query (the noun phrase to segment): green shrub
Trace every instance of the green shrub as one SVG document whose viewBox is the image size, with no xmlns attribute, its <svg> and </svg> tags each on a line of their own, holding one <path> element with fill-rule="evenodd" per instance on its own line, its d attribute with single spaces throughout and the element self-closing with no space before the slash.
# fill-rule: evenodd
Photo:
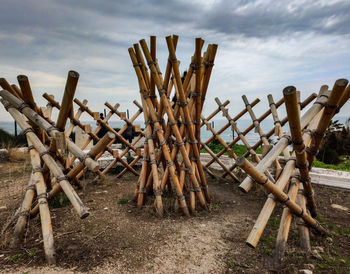
<svg viewBox="0 0 350 274">
<path fill-rule="evenodd" d="M 18 146 L 26 146 L 27 144 L 26 138 L 25 135 L 21 134 L 15 136 L 0 128 L 0 148 L 10 148 Z"/>
</svg>

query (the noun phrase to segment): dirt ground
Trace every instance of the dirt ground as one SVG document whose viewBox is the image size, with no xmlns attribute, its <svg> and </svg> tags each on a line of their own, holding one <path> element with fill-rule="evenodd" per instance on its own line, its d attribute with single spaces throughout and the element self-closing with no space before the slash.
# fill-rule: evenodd
<svg viewBox="0 0 350 274">
<path fill-rule="evenodd" d="M 208 178 L 210 190 L 213 200 L 208 211 L 198 210 L 198 215 L 186 219 L 179 213 L 172 213 L 172 199 L 163 199 L 168 208 L 165 218 L 157 218 L 150 203 L 141 210 L 137 209 L 131 201 L 124 203 L 130 199 L 136 183 L 136 177 L 129 174 L 118 180 L 111 173 L 102 184 L 88 183 L 85 189 L 77 191 L 92 215 L 81 221 L 70 205 L 51 209 L 57 261 L 57 267 L 48 267 L 45 263 L 40 225 L 40 219 L 37 217 L 30 220 L 23 245 L 15 249 L 9 249 L 8 243 L 12 229 L 1 235 L 0 258 L 0 271 L 18 273 L 79 272 L 102 273 L 264 273 L 272 272 L 296 273 L 301 269 L 312 269 L 317 273 L 350 273 L 350 211 L 335 210 L 329 205 L 337 204 L 350 208 L 350 192 L 323 187 L 314 186 L 319 210 L 319 221 L 332 231 L 332 237 L 326 238 L 312 235 L 312 247 L 317 253 L 307 254 L 299 247 L 297 224 L 293 223 L 283 264 L 277 269 L 272 268 L 270 262 L 274 247 L 282 208 L 278 206 L 268 224 L 257 248 L 253 249 L 246 245 L 245 241 L 266 198 L 266 194 L 258 188 L 247 194 L 240 193 L 236 184 L 221 182 Z M 21 202 L 29 177 L 30 170 L 28 161 L 0 163 L 0 207 L 7 206 L 0 210 L 0 228 L 2 229 Z M 92 181 L 90 177 L 85 182 Z"/>
</svg>

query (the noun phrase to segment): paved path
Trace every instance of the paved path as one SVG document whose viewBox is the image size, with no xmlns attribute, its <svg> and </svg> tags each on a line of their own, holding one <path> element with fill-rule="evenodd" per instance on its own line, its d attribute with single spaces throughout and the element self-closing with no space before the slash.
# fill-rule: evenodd
<svg viewBox="0 0 350 274">
<path fill-rule="evenodd" d="M 322 168 L 317 168 L 313 167 L 310 173 L 312 183 L 334 187 L 337 187 L 346 189 L 350 189 L 350 172 L 326 169 Z M 232 159 L 227 156 L 221 156 L 220 159 L 226 167 L 230 167 L 234 163 L 234 159 Z M 206 163 L 212 159 L 210 155 L 202 153 L 201 156 L 201 162 Z M 213 163 L 210 167 L 217 170 L 222 170 L 221 165 L 220 167 L 217 163 Z"/>
</svg>

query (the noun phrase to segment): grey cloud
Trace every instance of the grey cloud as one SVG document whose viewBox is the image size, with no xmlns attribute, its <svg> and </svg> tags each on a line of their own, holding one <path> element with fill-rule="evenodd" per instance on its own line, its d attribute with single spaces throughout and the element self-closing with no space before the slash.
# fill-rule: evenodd
<svg viewBox="0 0 350 274">
<path fill-rule="evenodd" d="M 329 3 L 329 5 L 324 5 L 317 1 L 302 1 L 293 3 L 293 1 L 238 1 L 222 0 L 214 4 L 210 10 L 206 11 L 204 18 L 204 24 L 196 26 L 205 29 L 209 29 L 229 35 L 242 35 L 248 37 L 256 37 L 260 38 L 284 35 L 299 32 L 313 32 L 323 34 L 350 34 L 350 2 L 346 1 L 333 3 Z"/>
</svg>

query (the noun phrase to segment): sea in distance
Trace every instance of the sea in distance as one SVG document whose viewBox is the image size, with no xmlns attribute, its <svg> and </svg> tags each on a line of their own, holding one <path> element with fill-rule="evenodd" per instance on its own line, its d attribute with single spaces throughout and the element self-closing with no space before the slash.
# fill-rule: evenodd
<svg viewBox="0 0 350 274">
<path fill-rule="evenodd" d="M 237 137 L 237 134 L 232 131 L 231 126 L 222 133 L 220 135 L 225 142 L 229 142 L 233 140 L 233 138 Z M 0 121 L 0 128 L 12 134 L 15 132 L 14 122 L 10 122 Z M 274 124 L 272 119 L 266 119 L 261 123 L 261 127 L 264 133 L 267 133 L 273 128 Z M 227 120 L 223 119 L 215 119 L 210 121 L 214 129 L 217 131 L 227 124 Z M 247 141 L 248 140 L 249 144 L 254 145 L 259 139 L 259 135 L 252 129 L 246 136 Z M 237 123 L 239 130 L 243 132 L 244 130 L 252 124 L 252 120 L 248 119 L 239 119 Z M 206 126 L 201 127 L 201 141 L 205 141 L 209 139 L 213 134 L 208 130 Z M 123 121 L 110 121 L 108 124 L 114 128 L 120 128 L 126 123 Z M 83 124 L 90 124 L 92 127 L 92 129 L 96 128 L 96 121 L 82 121 Z M 345 124 L 348 117 L 335 117 L 340 123 Z M 143 129 L 144 127 L 143 121 L 135 121 L 135 124 L 139 124 Z M 284 131 L 288 131 L 289 129 L 287 124 L 283 128 Z M 17 126 L 19 134 L 21 132 L 20 128 Z M 272 141 L 276 139 L 276 137 L 271 137 Z M 241 144 L 243 142 L 237 142 Z"/>
</svg>

